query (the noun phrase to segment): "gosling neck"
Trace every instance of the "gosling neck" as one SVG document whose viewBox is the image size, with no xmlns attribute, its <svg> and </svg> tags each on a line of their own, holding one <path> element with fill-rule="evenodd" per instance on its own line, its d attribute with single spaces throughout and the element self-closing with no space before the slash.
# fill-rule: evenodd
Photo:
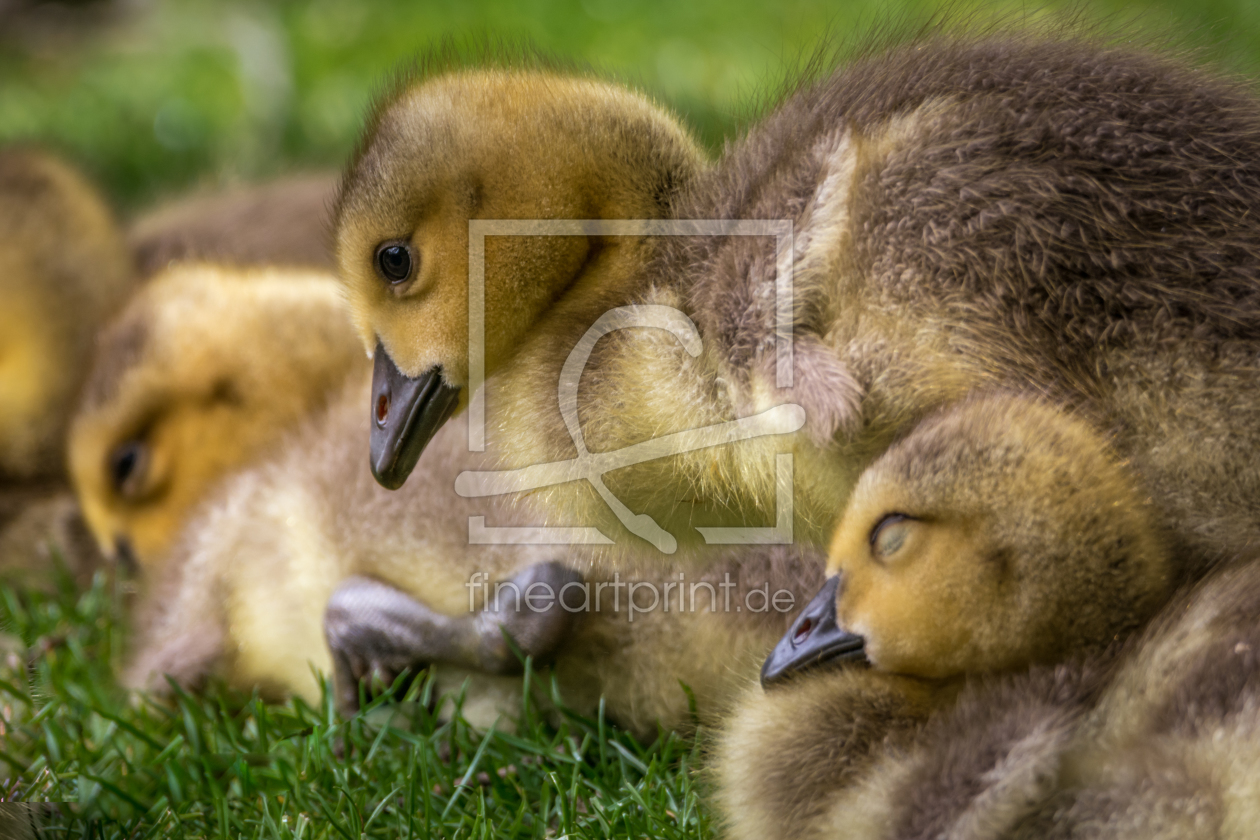
<svg viewBox="0 0 1260 840">
<path fill-rule="evenodd" d="M 651 284 L 645 268 L 654 247 L 649 237 L 604 237 L 594 239 L 588 256 L 570 282 L 558 291 L 552 302 L 540 315 L 513 353 L 492 376 L 499 380 L 509 380 L 527 372 L 531 378 L 544 376 L 553 383 L 552 396 L 562 367 L 569 353 L 589 328 L 607 311 L 634 301 Z"/>
</svg>

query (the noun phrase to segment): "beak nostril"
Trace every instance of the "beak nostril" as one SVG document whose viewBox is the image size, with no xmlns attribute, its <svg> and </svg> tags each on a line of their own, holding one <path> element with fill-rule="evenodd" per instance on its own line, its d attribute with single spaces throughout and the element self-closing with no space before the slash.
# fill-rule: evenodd
<svg viewBox="0 0 1260 840">
<path fill-rule="evenodd" d="M 388 416 L 390 405 L 390 397 L 388 393 L 382 393 L 377 398 L 375 410 L 376 422 L 383 427 Z"/>
<path fill-rule="evenodd" d="M 813 621 L 807 617 L 798 627 L 793 636 L 793 640 L 794 644 L 798 644 L 806 638 L 813 629 Z"/>
<path fill-rule="evenodd" d="M 770 653 L 761 669 L 761 683 L 766 687 L 781 681 L 789 674 L 811 669 L 827 663 L 841 664 L 866 661 L 864 639 L 842 628 L 836 620 L 837 595 L 841 587 L 841 578 L 837 575 L 829 578 L 807 606 L 800 616 Z"/>
</svg>

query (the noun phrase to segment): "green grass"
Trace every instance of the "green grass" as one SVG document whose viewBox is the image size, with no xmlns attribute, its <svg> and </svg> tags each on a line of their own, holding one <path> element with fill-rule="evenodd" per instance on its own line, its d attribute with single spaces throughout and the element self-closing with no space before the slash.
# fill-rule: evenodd
<svg viewBox="0 0 1260 840">
<path fill-rule="evenodd" d="M 46 837 L 197 837 L 302 838 L 306 840 L 377 838 L 709 837 L 712 825 L 697 796 L 697 743 L 668 733 L 647 748 L 602 722 L 567 714 L 556 728 L 528 708 L 514 734 L 477 732 L 460 719 L 441 723 L 430 711 L 432 682 L 417 680 L 400 700 L 377 700 L 349 720 L 337 716 L 327 695 L 317 709 L 297 700 L 279 706 L 217 688 L 198 698 L 181 693 L 170 706 L 128 696 L 111 678 L 121 653 L 123 600 L 112 580 L 100 572 L 89 590 L 79 594 L 64 577 L 53 594 L 23 593 L 0 584 L 0 630 L 6 634 L 0 660 L 0 757 L 9 775 L 0 784 L 0 799 L 71 803 Z"/>
</svg>

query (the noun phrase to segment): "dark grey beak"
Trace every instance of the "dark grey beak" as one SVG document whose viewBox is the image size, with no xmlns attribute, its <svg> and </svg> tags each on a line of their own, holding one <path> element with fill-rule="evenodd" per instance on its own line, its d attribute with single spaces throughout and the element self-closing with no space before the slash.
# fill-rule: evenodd
<svg viewBox="0 0 1260 840">
<path fill-rule="evenodd" d="M 841 578 L 837 575 L 827 579 L 820 591 L 810 602 L 767 658 L 761 671 L 761 683 L 764 688 L 781 681 L 792 673 L 805 670 L 826 662 L 866 662 L 863 639 L 842 629 L 837 625 L 836 604 Z"/>
<path fill-rule="evenodd" d="M 431 438 L 454 412 L 458 404 L 460 389 L 443 384 L 441 367 L 432 368 L 414 379 L 402 375 L 379 340 L 375 350 L 372 392 L 372 422 L 370 438 L 370 463 L 373 475 L 382 486 L 392 490 L 402 486 Z"/>
</svg>

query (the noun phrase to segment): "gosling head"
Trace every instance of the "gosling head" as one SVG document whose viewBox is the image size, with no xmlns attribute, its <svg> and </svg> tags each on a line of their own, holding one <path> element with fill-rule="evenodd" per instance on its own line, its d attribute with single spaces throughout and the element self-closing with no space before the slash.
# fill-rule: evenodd
<svg viewBox="0 0 1260 840">
<path fill-rule="evenodd" d="M 221 475 L 255 457 L 303 417 L 324 403 L 350 372 L 365 366 L 360 345 L 341 301 L 337 281 L 325 273 L 279 269 L 228 269 L 204 264 L 174 267 L 151 281 L 99 337 L 97 358 L 71 429 L 69 445 L 71 475 L 86 520 L 104 554 L 151 568 L 159 562 L 193 507 Z"/>
<path fill-rule="evenodd" d="M 1110 451 L 1104 438 L 1082 420 L 1037 400 L 997 396 L 970 400 L 929 418 L 882 456 L 861 476 L 830 546 L 826 584 L 774 650 L 761 672 L 766 686 L 823 662 L 864 662 L 881 671 L 933 679 L 1014 669 L 1103 648 L 1140 626 L 1164 600 L 1171 584 L 1168 557 L 1151 511 L 1125 467 Z"/>
<path fill-rule="evenodd" d="M 345 177 L 334 220 L 337 259 L 361 338 L 376 358 L 371 465 L 377 480 L 390 489 L 401 486 L 433 433 L 465 401 L 469 375 L 469 220 L 646 219 L 662 217 L 677 192 L 703 166 L 700 148 L 675 118 L 639 93 L 611 84 L 539 70 L 477 69 L 422 79 L 405 86 L 380 106 Z M 601 251 L 619 247 L 618 237 L 540 236 L 487 236 L 484 249 L 484 375 L 489 376 L 502 367 L 545 312 L 567 293 L 580 290 L 583 272 Z"/>
</svg>

